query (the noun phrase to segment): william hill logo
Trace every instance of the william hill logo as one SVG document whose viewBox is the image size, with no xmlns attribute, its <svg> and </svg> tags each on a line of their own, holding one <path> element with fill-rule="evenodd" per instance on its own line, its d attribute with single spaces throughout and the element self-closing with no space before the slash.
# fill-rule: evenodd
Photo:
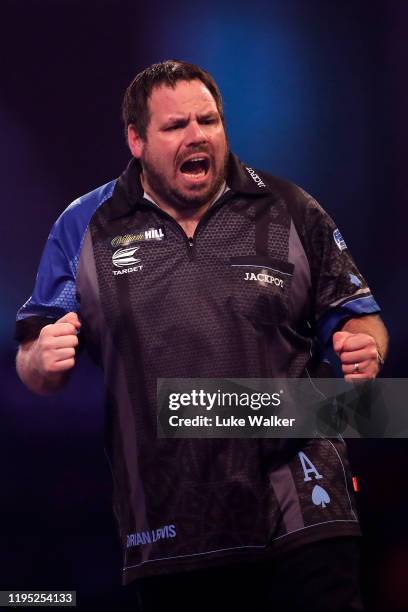
<svg viewBox="0 0 408 612">
<path fill-rule="evenodd" d="M 117 236 L 112 239 L 111 243 L 113 247 L 126 246 L 135 242 L 144 241 L 158 240 L 162 240 L 165 238 L 164 227 L 160 227 L 158 228 L 151 228 L 138 233 L 132 234 L 127 234 L 123 236 Z"/>
<path fill-rule="evenodd" d="M 162 539 L 167 539 L 176 537 L 176 528 L 174 524 L 170 524 L 153 530 L 147 531 L 138 532 L 127 535 L 127 548 L 144 545 L 146 544 L 150 544 Z"/>
</svg>

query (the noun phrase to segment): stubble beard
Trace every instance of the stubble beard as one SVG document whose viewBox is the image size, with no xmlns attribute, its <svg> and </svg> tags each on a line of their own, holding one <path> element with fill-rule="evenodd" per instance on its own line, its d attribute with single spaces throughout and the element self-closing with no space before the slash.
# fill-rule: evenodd
<svg viewBox="0 0 408 612">
<path fill-rule="evenodd" d="M 154 198 L 154 194 L 162 201 L 167 204 L 176 208 L 189 209 L 195 209 L 208 203 L 214 198 L 225 180 L 226 175 L 229 152 L 227 148 L 223 164 L 221 168 L 206 191 L 194 194 L 194 190 L 190 193 L 183 192 L 172 185 L 166 176 L 161 172 L 156 170 L 155 166 L 145 154 L 142 158 L 141 161 L 144 179 L 154 193 L 150 195 Z"/>
</svg>

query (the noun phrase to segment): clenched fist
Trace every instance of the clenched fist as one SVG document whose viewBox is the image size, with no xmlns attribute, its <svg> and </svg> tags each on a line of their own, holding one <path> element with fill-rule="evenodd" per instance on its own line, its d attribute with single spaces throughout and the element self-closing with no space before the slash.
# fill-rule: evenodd
<svg viewBox="0 0 408 612">
<path fill-rule="evenodd" d="M 54 323 L 43 327 L 35 344 L 32 350 L 32 365 L 40 376 L 46 377 L 55 373 L 69 371 L 75 364 L 75 354 L 78 343 L 77 332 L 81 324 L 75 312 L 70 312 L 65 315 Z"/>
<path fill-rule="evenodd" d="M 375 339 L 370 335 L 366 333 L 352 333 L 345 331 L 338 331 L 333 336 L 333 348 L 341 362 L 344 377 L 346 381 L 355 381 L 365 379 L 372 379 L 376 377 L 380 368 L 379 355 Z"/>
</svg>

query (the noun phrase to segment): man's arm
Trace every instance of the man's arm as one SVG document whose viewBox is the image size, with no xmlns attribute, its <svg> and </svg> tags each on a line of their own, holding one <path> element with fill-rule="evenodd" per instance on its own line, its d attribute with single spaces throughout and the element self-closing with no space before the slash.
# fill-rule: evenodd
<svg viewBox="0 0 408 612">
<path fill-rule="evenodd" d="M 367 315 L 356 318 L 349 319 L 343 326 L 341 330 L 333 335 L 333 347 L 341 362 L 345 380 L 352 381 L 362 379 L 371 379 L 376 377 L 385 358 L 388 350 L 388 333 L 381 319 L 378 315 Z"/>
<path fill-rule="evenodd" d="M 80 326 L 80 322 L 76 313 L 72 312 L 65 315 L 55 323 L 43 327 L 37 339 L 20 344 L 16 361 L 17 372 L 21 380 L 32 392 L 42 395 L 54 393 L 65 385 L 69 377 L 70 372 L 75 364 L 75 354 L 78 343 L 77 332 Z"/>
</svg>

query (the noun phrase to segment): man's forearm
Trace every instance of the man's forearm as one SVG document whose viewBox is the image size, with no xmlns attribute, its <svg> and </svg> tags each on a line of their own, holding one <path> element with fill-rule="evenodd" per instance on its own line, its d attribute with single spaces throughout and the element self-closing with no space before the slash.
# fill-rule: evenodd
<svg viewBox="0 0 408 612">
<path fill-rule="evenodd" d="M 48 395 L 56 392 L 62 388 L 66 383 L 69 377 L 69 372 L 58 372 L 48 373 L 47 375 L 41 374 L 39 370 L 35 367 L 35 359 L 33 358 L 36 340 L 25 343 L 20 346 L 16 358 L 16 367 L 18 375 L 27 388 L 34 393 L 41 395 Z"/>
<path fill-rule="evenodd" d="M 75 355 L 78 344 L 77 332 L 81 325 L 77 313 L 69 312 L 56 321 L 43 327 L 37 339 L 23 343 L 19 348 L 16 365 L 19 376 L 23 383 L 33 392 L 41 395 L 45 395 L 56 392 L 64 386 L 69 378 L 69 373 L 75 365 Z"/>
</svg>

